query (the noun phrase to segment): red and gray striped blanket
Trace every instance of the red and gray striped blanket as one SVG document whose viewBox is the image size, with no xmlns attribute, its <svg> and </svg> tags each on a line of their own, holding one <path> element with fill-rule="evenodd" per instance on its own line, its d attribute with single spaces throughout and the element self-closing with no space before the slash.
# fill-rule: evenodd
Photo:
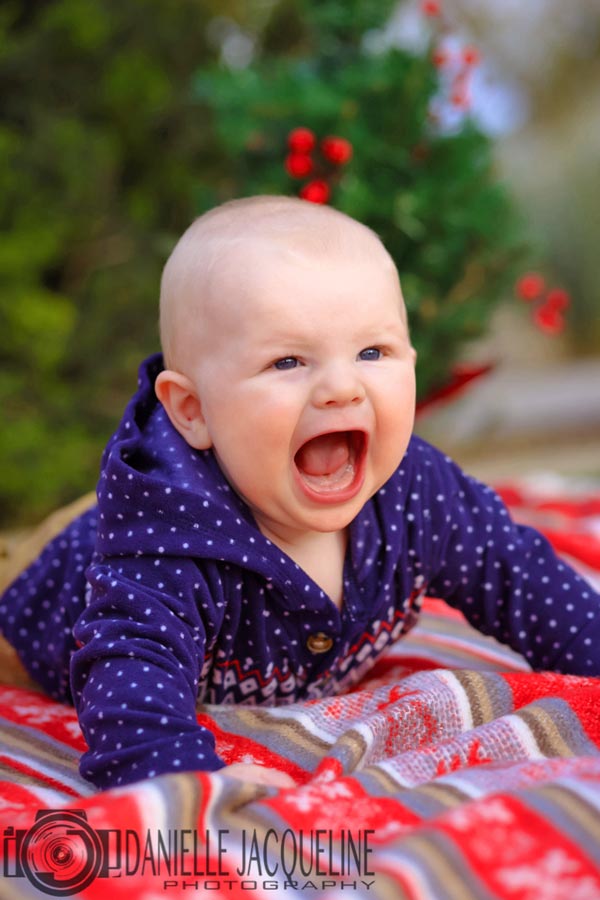
<svg viewBox="0 0 600 900">
<path fill-rule="evenodd" d="M 516 655 L 474 631 L 441 601 L 430 601 L 418 627 L 382 659 L 358 688 L 343 696 L 278 708 L 204 707 L 198 715 L 215 731 L 218 751 L 226 761 L 255 761 L 291 773 L 298 787 L 283 790 L 241 783 L 219 773 L 167 775 L 120 789 L 98 792 L 79 777 L 77 763 L 84 745 L 73 710 L 32 691 L 0 686 L 0 900 L 49 896 L 152 900 L 174 897 L 263 898 L 412 898 L 543 900 L 600 900 L 600 680 L 531 672 Z M 566 557 L 597 586 L 600 581 L 600 494 L 564 499 L 512 488 L 501 491 L 516 516 L 538 525 Z"/>
</svg>

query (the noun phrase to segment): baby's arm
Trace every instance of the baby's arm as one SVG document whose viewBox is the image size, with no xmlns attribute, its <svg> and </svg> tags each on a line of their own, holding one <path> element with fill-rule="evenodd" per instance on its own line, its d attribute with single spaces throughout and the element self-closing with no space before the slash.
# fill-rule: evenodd
<svg viewBox="0 0 600 900">
<path fill-rule="evenodd" d="M 89 749 L 81 759 L 81 773 L 101 788 L 127 783 L 167 772 L 221 769 L 224 764 L 216 753 L 212 732 L 198 724 L 196 716 L 198 681 L 206 645 L 207 629 L 218 630 L 221 615 L 193 560 L 172 560 L 172 567 L 156 561 L 126 557 L 113 559 L 110 566 L 96 563 L 87 571 L 91 586 L 91 597 L 73 632 L 81 648 L 74 653 L 71 670 L 74 701 Z"/>
<path fill-rule="evenodd" d="M 502 501 L 493 490 L 464 474 L 453 464 L 448 463 L 444 474 L 448 479 L 444 486 L 446 527 L 431 525 L 438 535 L 444 534 L 437 573 L 429 582 L 428 593 L 442 597 L 461 610 L 474 626 L 508 644 L 524 656 L 534 669 L 548 669 L 578 675 L 600 675 L 600 595 L 564 561 L 557 556 L 546 538 L 535 529 L 514 523 Z M 435 510 L 435 501 L 432 497 L 431 508 Z"/>
<path fill-rule="evenodd" d="M 256 764 L 237 763 L 226 767 L 216 754 L 212 732 L 196 723 L 197 679 L 205 641 L 205 626 L 197 614 L 196 597 L 184 606 L 174 584 L 171 597 L 143 586 L 136 577 L 139 561 L 122 560 L 119 573 L 104 565 L 91 567 L 92 597 L 87 610 L 76 627 L 76 634 L 83 646 L 75 654 L 72 666 L 76 705 L 89 748 L 81 763 L 81 773 L 102 788 L 168 772 L 219 770 L 224 774 L 246 782 L 286 788 L 296 784 L 287 773 Z M 186 567 L 194 576 L 197 590 L 206 589 L 191 561 L 181 561 L 180 575 Z M 208 615 L 216 619 L 214 604 L 207 596 L 205 603 Z"/>
</svg>

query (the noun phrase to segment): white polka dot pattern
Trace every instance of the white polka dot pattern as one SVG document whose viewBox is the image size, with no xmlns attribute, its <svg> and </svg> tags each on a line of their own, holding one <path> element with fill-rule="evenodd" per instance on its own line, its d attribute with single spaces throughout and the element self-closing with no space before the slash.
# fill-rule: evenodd
<svg viewBox="0 0 600 900">
<path fill-rule="evenodd" d="M 163 772 L 219 768 L 212 735 L 196 722 L 196 702 L 274 704 L 331 694 L 356 684 L 386 647 L 416 623 L 423 594 L 439 596 L 461 609 L 475 626 L 520 651 L 533 667 L 584 674 L 600 675 L 600 597 L 556 555 L 536 531 L 514 524 L 495 492 L 466 476 L 446 456 L 414 437 L 399 469 L 352 523 L 344 576 L 344 603 L 341 612 L 302 570 L 258 531 L 250 511 L 230 488 L 210 451 L 194 452 L 172 428 L 151 387 L 161 361 L 154 356 L 142 370 L 140 387 L 104 454 L 97 507 L 74 522 L 0 598 L 0 626 L 33 674 L 55 698 L 68 699 L 70 688 L 89 747 L 82 760 L 81 773 L 101 787 L 123 784 Z"/>
</svg>

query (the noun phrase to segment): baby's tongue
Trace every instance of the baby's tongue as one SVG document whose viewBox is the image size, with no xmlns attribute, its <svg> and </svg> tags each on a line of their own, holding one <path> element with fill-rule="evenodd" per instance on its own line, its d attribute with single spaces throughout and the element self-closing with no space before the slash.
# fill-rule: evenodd
<svg viewBox="0 0 600 900">
<path fill-rule="evenodd" d="M 348 433 L 341 432 L 322 435 L 311 440 L 302 446 L 296 457 L 296 462 L 299 469 L 308 475 L 321 476 L 331 474 L 339 469 L 349 461 Z"/>
</svg>

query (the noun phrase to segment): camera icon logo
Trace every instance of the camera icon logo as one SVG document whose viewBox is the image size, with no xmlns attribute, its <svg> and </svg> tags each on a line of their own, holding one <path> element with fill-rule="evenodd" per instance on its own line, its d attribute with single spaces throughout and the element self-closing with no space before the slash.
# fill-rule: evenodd
<svg viewBox="0 0 600 900">
<path fill-rule="evenodd" d="M 37 812 L 34 824 L 24 834 L 19 847 L 19 861 L 26 878 L 40 891 L 53 897 L 69 897 L 82 891 L 92 883 L 100 871 L 104 856 L 104 847 L 99 835 L 89 824 L 84 810 L 43 810 Z"/>
</svg>

